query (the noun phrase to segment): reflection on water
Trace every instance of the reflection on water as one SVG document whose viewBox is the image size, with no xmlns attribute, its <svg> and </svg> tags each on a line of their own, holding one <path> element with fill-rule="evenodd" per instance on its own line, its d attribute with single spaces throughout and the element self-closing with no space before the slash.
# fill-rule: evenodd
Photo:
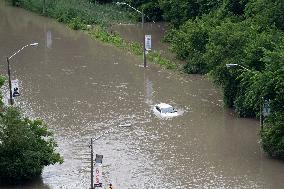
<svg viewBox="0 0 284 189">
<path fill-rule="evenodd" d="M 50 189 L 50 187 L 48 185 L 44 184 L 42 178 L 37 178 L 31 181 L 29 181 L 23 184 L 16 186 L 0 186 L 1 189 L 13 189 L 17 188 L 26 189 L 35 188 L 46 189 Z"/>
<path fill-rule="evenodd" d="M 110 182 L 117 188 L 123 189 L 134 188 L 273 188 L 284 188 L 282 180 L 284 173 L 283 162 L 269 159 L 260 149 L 258 131 L 258 122 L 254 120 L 236 118 L 232 112 L 224 109 L 220 91 L 205 78 L 201 76 L 184 76 L 157 69 L 151 66 L 147 69 L 139 67 L 141 60 L 134 56 L 105 44 L 92 40 L 83 33 L 72 31 L 64 26 L 48 19 L 27 12 L 21 9 L 5 7 L 2 2 L 0 10 L 0 57 L 3 63 L 6 56 L 23 44 L 38 41 L 40 45 L 37 49 L 29 48 L 11 60 L 13 78 L 19 78 L 21 85 L 22 95 L 16 99 L 16 103 L 24 110 L 26 115 L 43 118 L 47 123 L 50 130 L 54 131 L 55 137 L 58 142 L 58 151 L 64 156 L 65 162 L 61 165 L 50 166 L 45 168 L 41 180 L 28 185 L 11 188 L 89 188 L 90 182 L 90 155 L 89 142 L 91 137 L 96 138 L 101 136 L 94 144 L 94 153 L 104 154 L 103 165 L 103 181 L 104 187 Z M 183 115 L 170 120 L 160 120 L 152 113 L 151 106 L 161 102 L 165 102 L 187 111 Z M 6 74 L 5 64 L 0 65 L 0 74 Z"/>
</svg>

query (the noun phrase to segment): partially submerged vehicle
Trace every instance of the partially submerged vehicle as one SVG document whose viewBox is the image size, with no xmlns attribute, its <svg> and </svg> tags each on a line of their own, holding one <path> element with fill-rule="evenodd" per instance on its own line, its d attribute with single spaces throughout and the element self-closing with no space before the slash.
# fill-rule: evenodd
<svg viewBox="0 0 284 189">
<path fill-rule="evenodd" d="M 153 108 L 153 110 L 154 114 L 158 116 L 158 117 L 165 118 L 171 118 L 177 116 L 178 116 L 178 114 L 177 110 L 174 109 L 171 105 L 164 103 L 159 103 L 161 104 L 156 104 Z"/>
</svg>

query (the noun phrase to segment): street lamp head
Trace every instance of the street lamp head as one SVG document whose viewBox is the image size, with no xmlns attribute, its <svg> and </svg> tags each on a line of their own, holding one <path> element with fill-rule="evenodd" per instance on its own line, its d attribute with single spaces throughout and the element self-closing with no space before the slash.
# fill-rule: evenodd
<svg viewBox="0 0 284 189">
<path fill-rule="evenodd" d="M 123 2 L 116 2 L 117 5 L 125 5 L 127 3 Z"/>
<path fill-rule="evenodd" d="M 226 64 L 226 67 L 229 68 L 238 66 L 247 71 L 251 71 L 251 70 L 239 64 Z"/>
<path fill-rule="evenodd" d="M 238 64 L 226 64 L 227 69 L 228 68 L 238 66 Z"/>
<path fill-rule="evenodd" d="M 38 46 L 38 43 L 31 43 L 30 46 Z"/>
</svg>

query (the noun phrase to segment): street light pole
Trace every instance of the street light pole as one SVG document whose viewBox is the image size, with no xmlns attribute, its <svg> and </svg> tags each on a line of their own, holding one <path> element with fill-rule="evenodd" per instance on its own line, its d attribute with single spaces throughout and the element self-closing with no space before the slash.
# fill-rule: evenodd
<svg viewBox="0 0 284 189">
<path fill-rule="evenodd" d="M 9 92 L 10 99 L 9 100 L 10 105 L 13 105 L 14 103 L 14 101 L 12 91 L 11 75 L 10 60 L 12 58 L 25 48 L 31 46 L 38 46 L 38 43 L 32 43 L 24 46 L 9 57 L 6 58 L 7 62 L 8 74 Z"/>
<path fill-rule="evenodd" d="M 259 115 L 260 113 L 259 117 L 260 123 L 260 128 L 262 132 L 263 129 L 263 123 L 264 119 L 263 121 L 262 105 L 263 101 L 263 97 L 261 97 L 260 100 Z M 226 64 L 226 67 L 229 68 L 238 66 L 240 67 L 246 71 L 253 71 L 239 64 Z"/>
<path fill-rule="evenodd" d="M 140 11 L 128 4 L 124 2 L 118 2 L 115 4 L 120 5 L 126 5 L 137 12 L 141 14 L 142 19 L 141 23 L 142 21 L 142 25 L 143 41 L 143 63 L 145 69 L 147 66 L 146 54 L 145 43 L 145 33 L 144 26 L 145 18 L 144 18 L 145 16 L 143 11 L 144 10 Z"/>
</svg>

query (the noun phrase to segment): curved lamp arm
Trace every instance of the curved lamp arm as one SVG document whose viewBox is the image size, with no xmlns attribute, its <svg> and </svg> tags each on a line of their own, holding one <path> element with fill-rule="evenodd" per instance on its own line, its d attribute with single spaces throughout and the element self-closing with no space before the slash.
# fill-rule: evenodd
<svg viewBox="0 0 284 189">
<path fill-rule="evenodd" d="M 7 58 L 9 59 L 13 58 L 13 57 L 25 48 L 31 46 L 38 46 L 38 43 L 30 43 L 32 44 L 28 44 L 24 46 L 13 54 L 9 57 Z"/>
</svg>

